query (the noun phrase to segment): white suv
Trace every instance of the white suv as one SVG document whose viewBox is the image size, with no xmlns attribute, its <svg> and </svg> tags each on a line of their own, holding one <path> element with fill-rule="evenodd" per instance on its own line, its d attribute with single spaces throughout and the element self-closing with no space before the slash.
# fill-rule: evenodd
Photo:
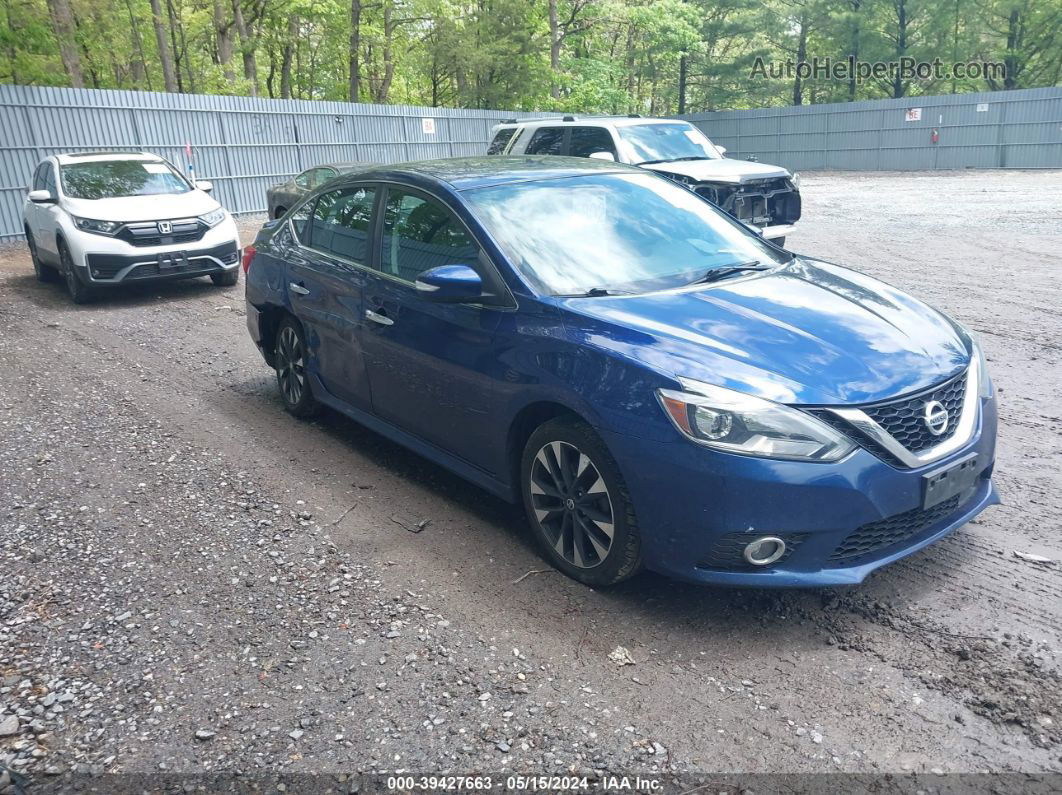
<svg viewBox="0 0 1062 795">
<path fill-rule="evenodd" d="M 152 280 L 186 278 L 208 275 L 219 287 L 236 285 L 239 273 L 240 243 L 236 226 L 230 214 L 209 194 L 213 186 L 207 181 L 190 182 L 165 159 L 148 153 L 66 153 L 48 157 L 37 166 L 23 211 L 24 228 L 37 277 L 41 282 L 63 277 L 73 302 L 86 302 L 98 287 Z"/>
<path fill-rule="evenodd" d="M 612 160 L 653 170 L 687 186 L 778 245 L 782 244 L 801 214 L 799 178 L 782 167 L 724 157 L 725 149 L 715 146 L 698 128 L 682 120 L 642 118 L 638 116 L 612 117 L 587 117 L 565 116 L 561 118 L 518 121 L 514 119 L 495 126 L 487 154 L 528 155 L 536 154 L 587 157 Z"/>
</svg>

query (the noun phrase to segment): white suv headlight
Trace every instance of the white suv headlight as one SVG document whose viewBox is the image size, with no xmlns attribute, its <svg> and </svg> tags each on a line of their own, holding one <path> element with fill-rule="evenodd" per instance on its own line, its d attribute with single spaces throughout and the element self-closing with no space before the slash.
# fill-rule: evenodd
<svg viewBox="0 0 1062 795">
<path fill-rule="evenodd" d="M 215 226 L 225 219 L 226 215 L 226 211 L 220 207 L 212 211 L 198 217 L 198 219 L 208 226 L 211 227 Z"/>
<path fill-rule="evenodd" d="M 836 461 L 851 452 L 856 446 L 851 440 L 825 423 L 800 410 L 733 390 L 680 378 L 684 391 L 657 390 L 658 399 L 671 421 L 683 435 L 695 442 L 714 449 L 737 454 L 779 459 L 825 462 Z"/>
<path fill-rule="evenodd" d="M 87 232 L 111 236 L 115 234 L 121 227 L 122 223 L 118 222 L 98 220 L 71 216 L 77 229 Z"/>
</svg>

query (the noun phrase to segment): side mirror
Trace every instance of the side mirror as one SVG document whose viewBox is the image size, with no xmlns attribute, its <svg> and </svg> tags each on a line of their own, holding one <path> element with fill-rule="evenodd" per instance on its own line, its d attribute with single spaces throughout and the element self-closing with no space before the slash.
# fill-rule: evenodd
<svg viewBox="0 0 1062 795">
<path fill-rule="evenodd" d="M 597 152 L 594 152 L 589 155 L 589 158 L 612 162 L 615 162 L 616 160 L 615 156 L 611 152 L 605 151 L 601 151 Z"/>
<path fill-rule="evenodd" d="M 263 224 L 261 228 L 262 230 L 266 230 L 274 228 L 280 224 L 280 219 L 270 219 Z"/>
<path fill-rule="evenodd" d="M 195 187 L 200 190 L 207 193 L 211 193 L 213 189 L 212 182 L 205 180 L 199 180 L 195 182 Z"/>
<path fill-rule="evenodd" d="M 720 155 L 725 155 L 726 151 L 727 153 L 727 148 L 722 146 L 717 145 L 716 148 Z"/>
<path fill-rule="evenodd" d="M 477 301 L 483 297 L 483 285 L 479 274 L 469 266 L 455 264 L 435 267 L 421 273 L 417 278 L 415 284 L 417 294 L 429 301 L 441 303 L 460 303 Z"/>
<path fill-rule="evenodd" d="M 56 199 L 49 190 L 39 189 L 37 190 L 33 190 L 28 193 L 28 199 L 32 202 L 38 204 L 55 203 Z"/>
</svg>

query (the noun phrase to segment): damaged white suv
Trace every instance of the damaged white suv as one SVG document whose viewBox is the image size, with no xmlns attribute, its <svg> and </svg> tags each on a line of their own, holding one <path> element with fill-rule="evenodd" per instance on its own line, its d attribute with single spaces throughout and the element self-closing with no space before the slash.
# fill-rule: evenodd
<svg viewBox="0 0 1062 795">
<path fill-rule="evenodd" d="M 798 178 L 782 167 L 724 157 L 725 149 L 715 146 L 698 128 L 682 120 L 642 118 L 638 116 L 610 117 L 587 117 L 565 116 L 561 118 L 517 121 L 513 119 L 495 126 L 487 154 L 528 155 L 556 155 L 607 159 L 650 169 L 685 185 L 778 245 L 782 245 L 802 213 Z"/>
</svg>

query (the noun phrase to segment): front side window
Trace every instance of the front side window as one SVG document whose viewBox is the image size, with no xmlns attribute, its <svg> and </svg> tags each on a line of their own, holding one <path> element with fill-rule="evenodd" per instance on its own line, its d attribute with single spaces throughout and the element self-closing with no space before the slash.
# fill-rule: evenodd
<svg viewBox="0 0 1062 795">
<path fill-rule="evenodd" d="M 563 142 L 566 128 L 554 127 L 541 128 L 535 132 L 526 149 L 526 154 L 559 155 L 563 153 Z"/>
<path fill-rule="evenodd" d="M 291 216 L 291 223 L 292 229 L 298 241 L 304 245 L 309 245 L 310 220 L 312 216 L 315 203 L 311 200 L 292 211 Z"/>
<path fill-rule="evenodd" d="M 487 152 L 488 156 L 502 153 L 518 128 L 513 127 L 499 130 L 494 137 L 489 146 Z"/>
<path fill-rule="evenodd" d="M 479 251 L 478 246 L 452 212 L 438 202 L 413 193 L 395 189 L 388 192 L 384 212 L 383 245 L 380 266 L 382 271 L 408 282 L 414 282 L 419 275 L 429 269 L 446 264 L 463 264 L 475 268 Z"/>
<path fill-rule="evenodd" d="M 615 156 L 616 152 L 611 134 L 607 129 L 600 127 L 576 127 L 571 129 L 570 150 L 570 155 L 574 157 L 589 157 L 592 153 L 607 152 Z"/>
<path fill-rule="evenodd" d="M 60 169 L 60 176 L 64 193 L 71 198 L 95 200 L 122 197 L 186 193 L 192 189 L 188 181 L 167 163 L 156 161 L 128 160 L 106 160 L 63 164 Z"/>
<path fill-rule="evenodd" d="M 294 180 L 295 184 L 300 188 L 308 190 L 313 189 L 313 177 L 314 169 L 310 169 L 303 172 L 296 176 Z"/>
<path fill-rule="evenodd" d="M 704 160 L 721 159 L 722 155 L 702 132 L 688 123 L 678 122 L 658 124 L 636 124 L 617 127 L 618 136 L 633 150 L 635 164 L 640 164 L 681 160 Z"/>
<path fill-rule="evenodd" d="M 50 170 L 50 164 L 47 162 L 40 164 L 34 174 L 32 186 L 32 190 L 43 190 L 46 186 L 46 170 Z"/>
<path fill-rule="evenodd" d="M 788 256 L 765 243 L 688 189 L 656 175 L 611 173 L 520 183 L 512 183 L 468 190 L 463 194 L 480 220 L 504 249 L 509 260 L 539 292 L 554 295 L 580 295 L 595 289 L 636 293 L 681 286 L 702 277 L 712 269 L 757 262 L 768 266 L 787 261 Z"/>
<path fill-rule="evenodd" d="M 317 200 L 312 217 L 311 246 L 316 249 L 361 264 L 366 264 L 371 228 L 372 213 L 375 197 L 375 189 L 370 187 L 353 187 L 324 193 Z"/>
</svg>

